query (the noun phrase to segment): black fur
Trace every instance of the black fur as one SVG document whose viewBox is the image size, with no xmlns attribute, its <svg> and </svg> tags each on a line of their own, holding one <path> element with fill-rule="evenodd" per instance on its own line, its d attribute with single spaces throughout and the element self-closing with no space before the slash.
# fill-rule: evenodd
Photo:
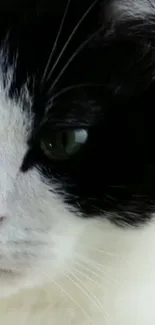
<svg viewBox="0 0 155 325">
<path fill-rule="evenodd" d="M 9 44 L 9 59 L 11 63 L 18 50 L 16 75 L 10 91 L 10 96 L 19 96 L 22 84 L 29 78 L 29 89 L 34 100 L 33 109 L 35 113 L 35 120 L 33 133 L 29 142 L 30 150 L 22 165 L 23 173 L 29 168 L 37 167 L 51 182 L 56 179 L 66 194 L 65 200 L 82 211 L 86 217 L 101 214 L 116 223 L 136 225 L 148 221 L 155 209 L 155 166 L 154 145 L 155 141 L 154 122 L 154 96 L 155 92 L 154 77 L 155 52 L 154 48 L 155 42 L 154 37 L 155 25 L 152 17 L 146 21 L 136 20 L 124 21 L 116 24 L 106 19 L 106 13 L 108 1 L 98 1 L 86 16 L 67 47 L 65 52 L 51 77 L 41 82 L 42 77 L 56 38 L 59 27 L 67 4 L 67 0 L 46 0 L 33 3 L 29 1 L 15 4 L 14 8 L 1 3 L 0 20 L 0 32 L 1 38 L 3 42 L 8 31 L 7 44 Z M 48 127 L 49 132 L 58 132 L 60 128 L 87 128 L 89 132 L 88 141 L 79 153 L 67 161 L 57 162 L 49 160 L 42 152 L 40 146 L 40 139 Z M 76 24 L 92 3 L 92 0 L 71 0 L 70 5 L 56 49 L 49 66 L 48 73 L 50 73 L 54 63 Z M 87 38 L 89 40 L 67 68 L 53 89 L 51 88 L 54 81 L 72 55 Z M 51 98 L 60 92 L 60 93 L 51 104 Z M 71 88 L 61 93 L 63 89 L 70 87 Z M 45 109 L 49 106 L 48 113 Z"/>
</svg>

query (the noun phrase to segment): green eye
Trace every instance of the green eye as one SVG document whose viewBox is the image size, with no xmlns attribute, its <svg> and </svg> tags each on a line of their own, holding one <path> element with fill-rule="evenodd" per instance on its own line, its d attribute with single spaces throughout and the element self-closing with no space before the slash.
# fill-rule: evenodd
<svg viewBox="0 0 155 325">
<path fill-rule="evenodd" d="M 63 130 L 57 133 L 52 133 L 50 137 L 51 138 L 47 137 L 41 141 L 41 147 L 45 154 L 47 156 L 51 159 L 58 160 L 64 160 L 69 159 L 69 157 L 73 155 L 79 151 L 82 146 L 86 143 L 88 136 L 88 131 L 84 129 L 78 129 L 74 130 L 70 129 L 72 130 Z"/>
</svg>

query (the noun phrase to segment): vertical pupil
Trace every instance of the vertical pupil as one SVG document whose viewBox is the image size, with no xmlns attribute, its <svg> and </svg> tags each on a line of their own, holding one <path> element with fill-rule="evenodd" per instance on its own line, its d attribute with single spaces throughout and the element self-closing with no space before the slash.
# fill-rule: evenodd
<svg viewBox="0 0 155 325">
<path fill-rule="evenodd" d="M 62 144 L 65 149 L 67 145 L 67 136 L 66 132 L 63 132 L 62 135 Z"/>
</svg>

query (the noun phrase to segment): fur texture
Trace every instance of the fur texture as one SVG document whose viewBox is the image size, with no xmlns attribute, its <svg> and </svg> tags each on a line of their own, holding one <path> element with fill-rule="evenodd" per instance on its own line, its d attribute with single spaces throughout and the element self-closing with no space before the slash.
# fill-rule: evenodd
<svg viewBox="0 0 155 325">
<path fill-rule="evenodd" d="M 26 1 L 0 4 L 0 35 L 1 43 L 0 66 L 0 221 L 0 322 L 4 325 L 40 325 L 44 323 L 50 325 L 86 325 L 90 324 L 99 325 L 155 325 L 155 260 L 154 256 L 155 236 L 155 161 L 153 152 L 154 144 L 154 107 L 150 104 L 154 97 L 154 37 L 155 5 L 153 0 L 131 0 L 93 1 L 89 0 L 51 1 Z M 75 132 L 84 128 L 88 135 L 87 141 L 71 156 L 61 160 L 60 149 L 67 144 L 65 137 L 60 144 L 60 132 Z"/>
<path fill-rule="evenodd" d="M 114 20 L 119 22 L 122 20 L 130 19 L 133 20 L 134 18 L 139 19 L 148 19 L 150 15 L 151 17 L 153 14 L 154 9 L 155 11 L 155 5 L 153 0 L 141 0 L 137 1 L 132 0 L 126 1 L 121 0 L 119 1 L 109 1 L 110 5 L 107 8 L 107 10 Z"/>
</svg>

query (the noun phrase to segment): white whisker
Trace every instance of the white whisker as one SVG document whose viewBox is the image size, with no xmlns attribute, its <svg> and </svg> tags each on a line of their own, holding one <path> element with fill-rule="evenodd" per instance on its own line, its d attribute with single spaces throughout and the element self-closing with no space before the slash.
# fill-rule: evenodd
<svg viewBox="0 0 155 325">
<path fill-rule="evenodd" d="M 104 270 L 90 263 L 86 262 L 86 260 L 80 260 L 80 262 L 78 261 L 74 262 L 75 265 L 79 265 L 78 266 L 83 268 L 90 272 L 101 279 L 103 279 L 105 284 L 108 275 L 109 278 L 109 270 L 107 269 Z M 114 281 L 116 283 L 120 283 L 120 280 L 117 278 L 112 277 L 112 279 L 110 276 L 110 281 Z M 100 272 L 104 275 L 103 276 L 95 272 L 97 271 Z M 95 271 L 90 269 L 90 267 L 94 268 L 96 271 Z M 87 266 L 84 265 L 86 264 Z M 81 264 L 82 263 L 84 264 Z"/>
<path fill-rule="evenodd" d="M 89 13 L 92 9 L 97 3 L 100 0 L 95 0 L 89 7 L 82 17 L 81 18 L 74 28 L 65 44 L 62 49 L 59 55 L 50 72 L 48 75 L 46 80 L 48 81 L 50 78 L 55 69 L 59 62 L 61 58 L 69 44 L 76 32 L 84 20 L 85 18 Z"/>
<path fill-rule="evenodd" d="M 116 254 L 114 253 L 103 250 L 98 249 L 94 247 L 88 246 L 87 248 L 85 245 L 81 245 L 82 248 L 84 246 L 85 249 L 89 251 L 92 251 L 100 253 L 108 256 L 115 257 L 121 257 L 121 254 L 117 253 Z"/>
<path fill-rule="evenodd" d="M 76 273 L 80 274 L 90 281 L 96 285 L 100 287 L 101 285 L 101 283 L 99 283 L 94 280 L 89 276 L 82 271 L 77 269 L 75 266 L 74 268 L 72 268 L 74 272 L 78 272 Z"/>
<path fill-rule="evenodd" d="M 45 68 L 41 81 L 41 85 L 44 82 L 47 74 L 47 72 L 49 68 L 49 66 L 51 62 L 52 58 L 54 54 L 59 40 L 62 30 L 62 29 L 64 25 L 65 20 L 67 15 L 71 0 L 68 0 L 65 10 L 64 15 L 63 15 L 61 23 L 57 34 L 56 39 L 53 46 L 52 50 L 47 63 Z"/>
<path fill-rule="evenodd" d="M 68 67 L 75 58 L 84 48 L 87 44 L 89 44 L 90 41 L 101 32 L 104 28 L 103 25 L 102 27 L 88 37 L 77 49 L 72 55 L 65 65 L 64 66 L 53 83 L 49 91 L 51 92 L 60 79 L 67 69 Z"/>
<path fill-rule="evenodd" d="M 103 268 L 103 264 L 97 262 L 87 257 L 83 256 L 80 254 L 76 253 L 76 256 L 80 258 L 80 260 L 83 260 L 83 262 L 89 264 L 93 266 L 97 269 L 98 267 L 98 271 L 99 269 L 102 273 L 102 271 L 104 272 Z M 104 268 L 108 268 L 105 266 L 104 264 Z"/>
<path fill-rule="evenodd" d="M 76 275 L 71 272 L 69 273 L 81 284 L 82 284 L 83 287 L 76 282 L 69 276 L 67 276 L 69 280 L 71 280 L 78 289 L 79 287 L 79 289 L 93 304 L 101 313 L 102 315 L 103 313 L 105 317 L 105 313 L 102 306 L 100 302 L 90 289 L 86 288 L 82 282 Z"/>
<path fill-rule="evenodd" d="M 61 286 L 53 279 L 47 274 L 44 272 L 45 275 L 48 279 L 49 277 L 50 282 L 51 280 L 53 284 L 61 290 L 59 291 L 61 291 L 78 307 L 86 317 L 92 325 L 94 325 L 90 317 L 89 316 L 77 301 Z"/>
<path fill-rule="evenodd" d="M 75 262 L 74 263 L 74 264 L 80 267 L 85 269 L 86 270 L 90 272 L 96 276 L 101 279 L 105 279 L 105 278 L 97 273 L 93 270 L 92 270 L 88 267 L 86 267 L 90 265 L 88 263 L 87 266 L 86 266 L 82 264 L 78 261 L 77 261 Z M 104 273 L 105 276 L 107 274 L 103 271 L 101 271 Z"/>
</svg>

